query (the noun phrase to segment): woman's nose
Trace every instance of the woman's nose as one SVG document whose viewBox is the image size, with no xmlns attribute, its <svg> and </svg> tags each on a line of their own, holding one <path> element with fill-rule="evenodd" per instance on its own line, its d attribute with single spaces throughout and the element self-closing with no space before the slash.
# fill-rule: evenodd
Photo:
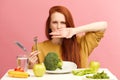
<svg viewBox="0 0 120 80">
<path fill-rule="evenodd" d="M 61 27 L 61 25 L 59 23 L 57 26 L 57 29 L 60 29 Z"/>
</svg>

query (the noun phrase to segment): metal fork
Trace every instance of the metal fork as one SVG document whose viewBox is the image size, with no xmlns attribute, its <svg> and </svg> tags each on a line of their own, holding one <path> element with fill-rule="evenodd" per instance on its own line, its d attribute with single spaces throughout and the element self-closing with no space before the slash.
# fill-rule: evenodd
<svg viewBox="0 0 120 80">
<path fill-rule="evenodd" d="M 37 46 L 38 42 L 38 37 L 36 35 L 34 38 L 35 48 L 35 50 L 38 51 L 38 44 Z M 38 58 L 38 63 L 40 63 L 40 62 L 39 59 L 40 61 L 38 54 L 37 56 Z"/>
</svg>

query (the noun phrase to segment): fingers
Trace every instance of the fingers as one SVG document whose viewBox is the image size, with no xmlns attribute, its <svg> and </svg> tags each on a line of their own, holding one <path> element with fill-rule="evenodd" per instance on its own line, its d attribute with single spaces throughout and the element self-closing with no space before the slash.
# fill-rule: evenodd
<svg viewBox="0 0 120 80">
<path fill-rule="evenodd" d="M 51 36 L 52 34 L 52 38 L 63 38 L 64 36 L 63 37 L 64 31 L 61 30 L 63 29 L 58 29 L 58 30 L 50 33 Z"/>
<path fill-rule="evenodd" d="M 52 34 L 51 38 L 66 38 L 68 34 L 68 32 L 65 28 L 65 31 L 64 29 L 60 29 L 56 31 L 50 33 L 51 36 Z"/>
<path fill-rule="evenodd" d="M 29 58 L 31 56 L 35 56 L 39 54 L 41 52 L 37 51 L 34 51 L 30 53 Z"/>
<path fill-rule="evenodd" d="M 53 31 L 55 32 L 51 32 L 50 35 L 57 35 L 55 36 L 60 35 L 60 32 L 58 31 Z"/>
<path fill-rule="evenodd" d="M 57 36 L 59 35 L 55 36 L 50 37 L 52 38 L 65 38 L 62 36 Z"/>
<path fill-rule="evenodd" d="M 36 63 L 38 59 L 37 56 L 33 56 L 29 58 L 29 62 L 33 64 L 35 64 Z"/>
<path fill-rule="evenodd" d="M 29 58 L 29 62 L 33 64 L 37 62 L 38 61 L 38 57 L 36 56 L 41 52 L 35 51 L 34 51 L 30 53 Z"/>
<path fill-rule="evenodd" d="M 61 28 L 56 31 L 50 33 L 50 34 L 52 37 L 53 38 L 71 38 L 74 34 L 72 28 Z"/>
</svg>

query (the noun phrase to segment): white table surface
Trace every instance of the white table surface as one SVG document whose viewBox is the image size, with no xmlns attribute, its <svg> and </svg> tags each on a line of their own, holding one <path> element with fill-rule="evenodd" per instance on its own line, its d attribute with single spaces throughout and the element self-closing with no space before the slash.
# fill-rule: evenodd
<svg viewBox="0 0 120 80">
<path fill-rule="evenodd" d="M 30 69 L 27 71 L 30 75 L 30 77 L 26 78 L 13 78 L 8 76 L 7 71 L 5 74 L 1 79 L 2 80 L 84 80 L 82 79 L 86 76 L 76 76 L 71 73 L 61 74 L 50 74 L 46 73 L 43 77 L 35 77 L 32 70 Z M 102 68 L 100 69 L 99 70 L 99 71 L 103 71 L 107 73 L 110 78 L 109 80 L 118 80 L 115 75 L 114 75 L 106 68 Z"/>
</svg>

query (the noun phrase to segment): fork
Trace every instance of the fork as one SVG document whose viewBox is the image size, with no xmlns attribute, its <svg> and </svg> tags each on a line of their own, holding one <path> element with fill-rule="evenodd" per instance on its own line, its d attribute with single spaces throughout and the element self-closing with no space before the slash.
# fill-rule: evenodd
<svg viewBox="0 0 120 80">
<path fill-rule="evenodd" d="M 34 38 L 35 48 L 35 50 L 38 51 L 38 44 L 37 46 L 38 42 L 38 37 L 36 35 Z M 38 63 L 40 63 L 40 62 L 39 59 L 40 61 L 38 54 L 37 56 L 38 58 Z"/>
</svg>

